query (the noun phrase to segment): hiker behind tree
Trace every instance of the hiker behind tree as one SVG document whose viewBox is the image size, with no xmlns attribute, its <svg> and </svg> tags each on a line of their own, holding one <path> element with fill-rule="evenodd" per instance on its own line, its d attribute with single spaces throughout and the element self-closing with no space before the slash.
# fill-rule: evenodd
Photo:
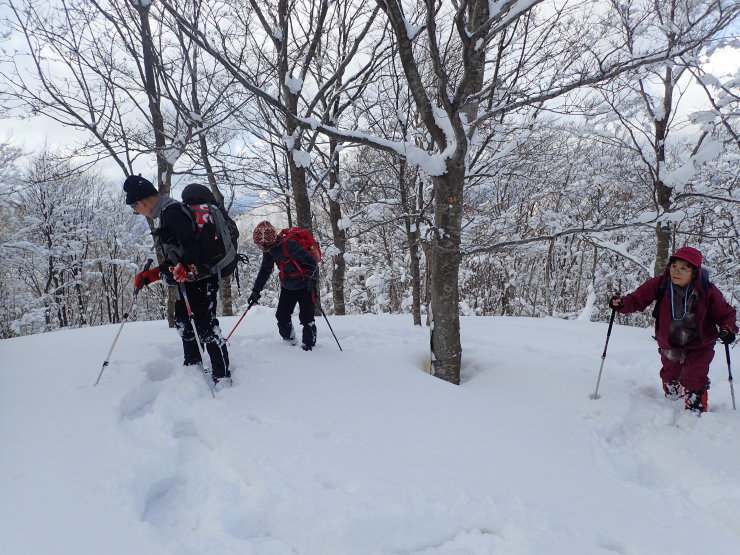
<svg viewBox="0 0 740 555">
<path fill-rule="evenodd" d="M 737 330 L 735 309 L 726 302 L 722 294 L 708 279 L 708 272 L 702 268 L 702 253 L 691 247 L 682 247 L 671 257 L 663 275 L 648 280 L 631 293 L 623 297 L 617 294 L 613 295 L 609 302 L 610 307 L 624 314 L 642 311 L 655 300 L 655 337 L 658 343 L 662 366 L 660 375 L 666 397 L 676 399 L 685 395 L 685 408 L 697 412 L 705 412 L 708 406 L 709 366 L 714 354 L 714 346 L 718 337 L 725 344 L 733 343 Z"/>
<path fill-rule="evenodd" d="M 151 182 L 140 176 L 130 176 L 124 181 L 125 201 L 137 213 L 153 219 L 159 218 L 159 227 L 154 231 L 155 243 L 161 250 L 165 260 L 160 266 L 137 274 L 135 280 L 135 287 L 143 287 L 162 278 L 169 285 L 178 285 L 185 288 L 199 337 L 208 353 L 211 361 L 212 378 L 216 384 L 225 377 L 230 377 L 228 352 L 216 317 L 217 295 L 219 284 L 219 276 L 209 274 L 209 267 L 201 261 L 209 255 L 199 252 L 197 232 L 193 221 L 181 204 L 167 195 L 160 195 Z M 177 330 L 182 339 L 185 366 L 202 364 L 199 348 L 182 295 L 175 305 L 175 318 Z"/>
<path fill-rule="evenodd" d="M 299 320 L 302 325 L 302 348 L 307 351 L 311 350 L 316 342 L 316 327 L 314 319 L 314 293 L 318 275 L 318 263 L 316 258 L 294 239 L 281 237 L 269 221 L 263 221 L 258 224 L 253 233 L 253 240 L 263 253 L 261 266 L 254 283 L 252 293 L 247 301 L 251 304 L 256 303 L 267 280 L 271 275 L 274 264 L 278 266 L 281 286 L 276 315 L 278 329 L 281 336 L 285 341 L 295 342 L 295 335 L 291 319 L 296 302 L 299 306 Z"/>
</svg>

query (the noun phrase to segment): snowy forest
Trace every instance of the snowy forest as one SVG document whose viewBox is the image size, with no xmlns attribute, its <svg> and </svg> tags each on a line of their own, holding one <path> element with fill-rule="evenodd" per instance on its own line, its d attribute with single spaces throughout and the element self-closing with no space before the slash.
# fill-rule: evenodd
<svg viewBox="0 0 740 555">
<path fill-rule="evenodd" d="M 415 325 L 430 325 L 435 376 L 457 384 L 460 376 L 460 314 L 609 319 L 606 301 L 613 291 L 627 292 L 664 268 L 672 251 L 687 244 L 702 250 L 713 280 L 733 306 L 740 304 L 739 178 L 740 160 L 740 68 L 712 65 L 713 60 L 739 50 L 737 0 L 375 0 L 186 0 L 0 0 L 0 118 L 49 118 L 68 132 L 48 139 L 46 148 L 30 152 L 0 129 L 0 258 L 0 338 L 120 322 L 132 299 L 134 275 L 154 253 L 149 224 L 124 204 L 121 186 L 127 174 L 141 174 L 175 199 L 184 184 L 207 183 L 242 228 L 240 250 L 251 258 L 221 290 L 220 311 L 230 316 L 243 310 L 260 259 L 250 231 L 261 218 L 312 229 L 323 249 L 321 302 L 326 314 L 409 313 Z M 171 295 L 159 282 L 140 294 L 136 320 L 166 319 Z M 623 324 L 648 325 L 649 313 L 620 318 Z M 276 290 L 261 302 L 275 303 Z"/>
</svg>

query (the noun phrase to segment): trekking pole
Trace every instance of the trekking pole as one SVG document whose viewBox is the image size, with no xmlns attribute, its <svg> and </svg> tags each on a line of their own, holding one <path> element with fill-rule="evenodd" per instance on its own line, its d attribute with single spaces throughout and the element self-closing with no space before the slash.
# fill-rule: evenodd
<svg viewBox="0 0 740 555">
<path fill-rule="evenodd" d="M 614 320 L 615 319 L 616 309 L 612 307 L 612 311 L 609 324 L 604 348 L 603 353 L 601 357 L 601 363 L 600 367 L 595 391 L 590 397 L 592 399 L 599 399 L 598 390 L 599 386 L 605 359 L 607 353 L 607 349 Z"/>
<path fill-rule="evenodd" d="M 93 386 L 97 386 L 107 365 L 109 365 L 109 361 L 114 348 L 130 313 L 134 310 L 137 297 L 141 287 L 137 288 L 135 288 L 131 303 L 128 309 L 124 314 L 122 318 L 122 321 L 116 334 L 113 342 L 109 350 L 100 372 Z M 153 262 L 153 259 L 148 259 L 142 271 L 147 271 Z"/>
<path fill-rule="evenodd" d="M 311 296 L 312 300 L 317 304 L 321 312 L 324 317 L 329 328 L 341 352 L 343 350 L 333 330 L 323 309 L 321 305 L 317 300 L 315 290 L 311 292 Z"/>
<path fill-rule="evenodd" d="M 735 396 L 734 391 L 733 378 L 731 370 L 730 352 L 729 348 L 729 344 L 725 344 L 725 351 L 728 369 L 728 379 L 730 386 L 733 410 L 736 410 Z"/>
<path fill-rule="evenodd" d="M 324 311 L 320 304 L 319 303 L 319 308 L 326 321 L 329 328 L 341 352 L 343 350 L 332 328 Z"/>
<path fill-rule="evenodd" d="M 245 311 L 240 318 L 236 324 L 228 335 L 225 341 L 228 343 L 231 336 L 239 325 L 243 319 L 247 314 L 251 308 L 255 303 L 256 302 L 250 302 L 247 307 Z"/>
<path fill-rule="evenodd" d="M 199 337 L 195 323 L 194 316 L 188 299 L 186 290 L 183 284 L 178 284 L 180 294 L 186 306 L 189 319 L 195 335 L 196 341 L 201 357 L 201 363 L 203 368 L 202 372 L 213 398 L 215 398 L 215 394 L 214 383 L 210 376 L 210 370 L 206 364 L 206 359 L 204 350 Z"/>
</svg>

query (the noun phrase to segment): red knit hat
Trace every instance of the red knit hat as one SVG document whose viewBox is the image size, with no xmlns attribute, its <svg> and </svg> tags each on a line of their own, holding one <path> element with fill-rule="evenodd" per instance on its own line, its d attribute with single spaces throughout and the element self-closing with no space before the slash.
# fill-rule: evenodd
<svg viewBox="0 0 740 555">
<path fill-rule="evenodd" d="M 701 267 L 703 259 L 702 254 L 699 250 L 691 247 L 681 247 L 672 255 L 671 259 L 678 258 L 684 260 L 692 265 L 697 268 Z"/>
<path fill-rule="evenodd" d="M 266 246 L 274 244 L 278 235 L 272 224 L 268 221 L 261 221 L 255 228 L 253 234 L 253 242 L 260 246 Z"/>
</svg>

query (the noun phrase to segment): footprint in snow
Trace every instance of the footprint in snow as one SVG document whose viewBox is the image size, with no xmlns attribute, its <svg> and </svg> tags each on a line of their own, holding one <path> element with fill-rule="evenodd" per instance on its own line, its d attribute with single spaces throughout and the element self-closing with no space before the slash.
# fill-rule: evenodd
<svg viewBox="0 0 740 555">
<path fill-rule="evenodd" d="M 143 521 L 148 522 L 157 528 L 170 527 L 176 523 L 177 519 L 178 509 L 183 505 L 185 489 L 185 483 L 179 478 L 173 477 L 158 481 L 151 485 L 146 496 L 143 512 L 141 518 Z"/>
<path fill-rule="evenodd" d="M 155 382 L 164 380 L 172 375 L 182 362 L 182 351 L 178 344 L 177 346 L 167 344 L 165 345 L 160 345 L 158 349 L 161 356 L 150 361 L 143 367 L 150 380 Z"/>
<path fill-rule="evenodd" d="M 148 383 L 144 383 L 122 397 L 119 407 L 119 411 L 123 419 L 130 420 L 140 418 L 152 412 L 154 403 L 163 389 L 155 384 Z"/>
</svg>

